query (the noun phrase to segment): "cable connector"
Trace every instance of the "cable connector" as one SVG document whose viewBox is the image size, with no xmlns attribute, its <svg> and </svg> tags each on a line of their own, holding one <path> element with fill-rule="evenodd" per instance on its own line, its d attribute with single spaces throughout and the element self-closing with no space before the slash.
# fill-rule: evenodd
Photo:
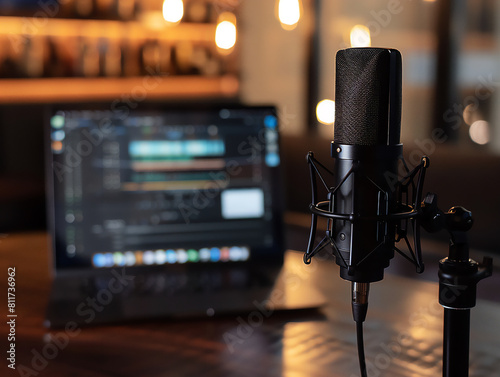
<svg viewBox="0 0 500 377">
<path fill-rule="evenodd" d="M 365 321 L 367 313 L 368 307 L 369 283 L 352 282 L 352 306 L 353 318 L 356 323 L 361 323 Z"/>
</svg>

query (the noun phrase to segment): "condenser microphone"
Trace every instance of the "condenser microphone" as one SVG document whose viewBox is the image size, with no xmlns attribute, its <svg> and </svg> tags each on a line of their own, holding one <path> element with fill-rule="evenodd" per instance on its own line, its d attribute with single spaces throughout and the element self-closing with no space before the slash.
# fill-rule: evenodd
<svg viewBox="0 0 500 377">
<path fill-rule="evenodd" d="M 311 173 L 312 201 L 310 208 L 312 214 L 311 231 L 307 250 L 303 259 L 308 264 L 312 257 L 326 246 L 331 245 L 336 262 L 340 268 L 340 277 L 353 283 L 353 305 L 361 302 L 365 312 L 369 284 L 383 279 L 384 273 L 396 251 L 415 264 L 418 273 L 423 271 L 420 244 L 419 230 L 422 190 L 428 158 L 423 156 L 420 164 L 410 171 L 404 162 L 400 140 L 401 121 L 402 61 L 400 52 L 394 49 L 376 48 L 352 48 L 338 51 L 336 57 L 336 116 L 334 128 L 334 139 L 331 144 L 331 155 L 334 159 L 333 172 L 316 160 L 312 152 L 307 155 Z M 328 218 L 326 235 L 320 243 L 313 247 L 318 216 Z M 328 191 L 327 200 L 317 202 L 317 176 Z M 328 186 L 321 173 L 321 168 L 333 176 L 334 186 Z M 404 239 L 409 255 L 398 249 L 394 244 Z M 407 235 L 409 228 L 413 229 L 414 248 L 412 249 Z M 399 160 L 406 171 L 406 176 L 399 178 Z M 365 316 L 355 314 L 355 319 L 362 322 Z"/>
</svg>

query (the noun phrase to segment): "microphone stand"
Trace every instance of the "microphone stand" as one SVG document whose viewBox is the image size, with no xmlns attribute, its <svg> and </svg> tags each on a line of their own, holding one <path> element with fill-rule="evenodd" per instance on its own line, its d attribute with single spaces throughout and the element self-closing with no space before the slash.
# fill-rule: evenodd
<svg viewBox="0 0 500 377">
<path fill-rule="evenodd" d="M 461 207 L 452 207 L 446 214 L 437 208 L 437 195 L 428 193 L 422 205 L 422 225 L 428 232 L 436 232 L 445 228 L 450 234 L 449 256 L 441 260 L 439 264 L 439 302 L 444 308 L 443 361 L 443 377 L 469 377 L 470 319 L 470 311 L 476 304 L 476 288 L 479 281 L 492 275 L 492 258 L 484 257 L 483 262 L 480 264 L 469 258 L 469 246 L 466 232 L 472 227 L 473 221 L 471 212 Z"/>
</svg>

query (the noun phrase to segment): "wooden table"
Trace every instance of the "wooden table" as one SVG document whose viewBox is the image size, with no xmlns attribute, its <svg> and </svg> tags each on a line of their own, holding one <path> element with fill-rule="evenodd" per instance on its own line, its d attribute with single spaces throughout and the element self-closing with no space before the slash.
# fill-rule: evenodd
<svg viewBox="0 0 500 377">
<path fill-rule="evenodd" d="M 48 238 L 44 232 L 6 235 L 0 239 L 1 290 L 6 293 L 7 267 L 16 266 L 17 317 L 16 322 L 16 356 L 17 372 L 9 369 L 5 356 L 8 350 L 6 318 L 7 312 L 6 296 L 2 293 L 0 341 L 3 356 L 0 365 L 0 376 L 86 376 L 135 376 L 162 377 L 204 376 L 208 377 L 237 376 L 253 377 L 264 376 L 309 377 L 331 376 L 348 377 L 359 376 L 355 343 L 355 335 L 349 301 L 349 285 L 338 277 L 338 267 L 330 261 L 316 262 L 309 266 L 302 265 L 300 253 L 287 252 L 286 263 L 293 266 L 297 279 L 312 278 L 313 283 L 328 297 L 329 304 L 320 311 L 309 311 L 274 313 L 260 323 L 248 324 L 249 314 L 218 316 L 208 319 L 148 321 L 127 325 L 102 326 L 80 329 L 78 334 L 61 331 L 48 332 L 43 325 L 50 284 L 48 250 Z M 414 377 L 437 376 L 441 375 L 442 311 L 436 301 L 437 284 L 388 274 L 385 280 L 372 286 L 368 318 L 365 324 L 365 337 L 369 376 L 396 376 Z M 500 376 L 500 304 L 479 299 L 478 305 L 472 312 L 471 376 Z M 41 354 L 47 356 L 51 360 L 42 359 Z"/>
</svg>

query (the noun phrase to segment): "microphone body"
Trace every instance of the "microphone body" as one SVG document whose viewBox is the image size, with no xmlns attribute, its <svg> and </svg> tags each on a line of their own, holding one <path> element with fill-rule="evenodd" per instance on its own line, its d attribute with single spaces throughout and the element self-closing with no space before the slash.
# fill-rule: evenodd
<svg viewBox="0 0 500 377">
<path fill-rule="evenodd" d="M 336 59 L 336 119 L 334 129 L 334 140 L 331 145 L 331 156 L 335 159 L 334 170 L 334 183 L 337 189 L 330 193 L 330 211 L 336 213 L 350 215 L 350 220 L 334 219 L 331 223 L 331 236 L 342 258 L 336 258 L 342 278 L 353 282 L 368 283 L 383 280 L 384 271 L 394 256 L 395 234 L 396 222 L 389 219 L 389 215 L 396 212 L 396 195 L 390 180 L 398 176 L 398 162 L 402 154 L 402 147 L 400 143 L 401 111 L 401 56 L 398 50 L 377 48 L 355 48 L 338 51 Z"/>
</svg>

